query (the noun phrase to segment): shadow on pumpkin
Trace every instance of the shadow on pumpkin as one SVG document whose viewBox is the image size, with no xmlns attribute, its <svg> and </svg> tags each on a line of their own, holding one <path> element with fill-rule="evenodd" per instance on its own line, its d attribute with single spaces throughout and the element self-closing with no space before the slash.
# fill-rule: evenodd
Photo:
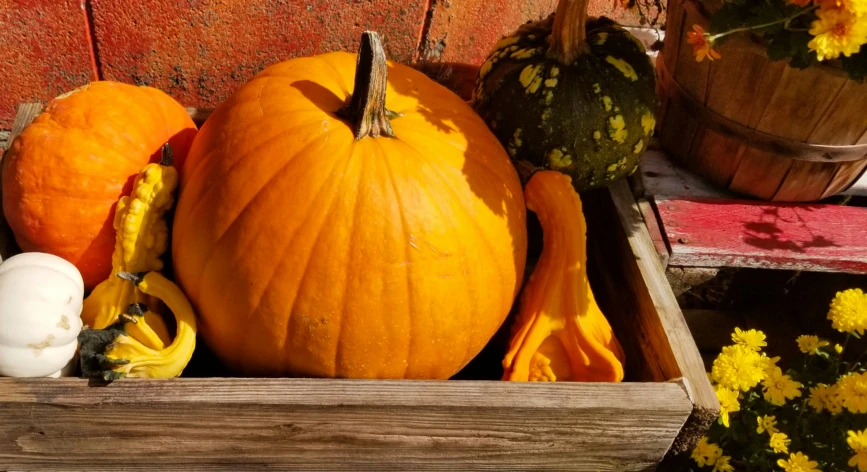
<svg viewBox="0 0 867 472">
<path fill-rule="evenodd" d="M 509 213 L 518 208 L 524 209 L 522 194 L 513 191 L 519 189 L 517 173 L 511 166 L 506 153 L 483 121 L 465 101 L 446 88 L 432 88 L 428 82 L 429 78 L 419 71 L 390 65 L 388 79 L 391 91 L 418 101 L 414 110 L 393 110 L 400 112 L 410 111 L 416 113 L 441 133 L 448 135 L 440 139 L 467 144 L 463 152 L 464 164 L 460 169 L 469 188 L 477 198 L 495 215 L 506 220 L 512 235 L 522 234 L 525 230 L 525 220 Z M 502 371 L 496 372 L 496 366 L 500 366 L 511 321 L 506 321 L 501 327 L 494 339 L 482 353 L 478 355 L 469 367 L 455 378 L 499 378 Z M 292 87 L 302 93 L 309 101 L 338 119 L 334 113 L 344 105 L 344 99 L 314 81 L 302 80 L 292 83 Z M 444 168 L 448 165 L 430 148 L 423 148 L 414 140 L 414 145 L 418 155 L 427 157 L 418 164 Z M 512 241 L 512 250 L 515 266 L 524 267 L 526 255 L 525 241 Z M 507 185 L 495 172 L 502 174 L 512 171 L 515 179 L 511 185 Z M 480 208 L 465 207 L 471 219 Z M 491 142 L 500 148 L 499 156 L 491 153 Z M 464 79 L 468 74 L 469 66 L 461 71 Z M 402 156 L 409 160 L 419 158 L 415 155 Z M 397 130 L 396 138 L 401 139 Z M 395 123 L 400 117 L 391 120 Z"/>
</svg>

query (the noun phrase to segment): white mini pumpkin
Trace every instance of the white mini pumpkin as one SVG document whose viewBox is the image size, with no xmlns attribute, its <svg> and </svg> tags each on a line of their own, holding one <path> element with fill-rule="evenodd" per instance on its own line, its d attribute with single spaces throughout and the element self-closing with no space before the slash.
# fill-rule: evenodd
<svg viewBox="0 0 867 472">
<path fill-rule="evenodd" d="M 82 276 L 75 266 L 62 258 L 49 254 L 32 252 L 15 255 L 0 264 L 0 376 L 19 377 L 56 377 L 69 374 L 74 368 L 74 360 L 78 346 L 77 337 L 82 328 L 81 313 L 84 289 Z"/>
</svg>

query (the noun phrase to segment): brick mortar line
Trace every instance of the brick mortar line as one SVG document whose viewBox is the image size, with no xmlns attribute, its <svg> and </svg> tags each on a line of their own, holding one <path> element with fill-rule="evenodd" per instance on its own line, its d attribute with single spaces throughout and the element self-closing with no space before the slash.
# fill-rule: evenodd
<svg viewBox="0 0 867 472">
<path fill-rule="evenodd" d="M 81 7 L 83 11 L 87 41 L 89 49 L 92 71 L 94 75 L 94 80 L 101 80 L 103 76 L 102 71 L 101 63 L 93 13 L 92 0 L 81 0 Z"/>
<path fill-rule="evenodd" d="M 427 0 L 427 6 L 425 16 L 420 33 L 420 36 L 417 49 L 413 56 L 412 63 L 417 63 L 425 58 L 425 54 L 427 50 L 427 46 L 435 12 L 439 0 Z"/>
</svg>

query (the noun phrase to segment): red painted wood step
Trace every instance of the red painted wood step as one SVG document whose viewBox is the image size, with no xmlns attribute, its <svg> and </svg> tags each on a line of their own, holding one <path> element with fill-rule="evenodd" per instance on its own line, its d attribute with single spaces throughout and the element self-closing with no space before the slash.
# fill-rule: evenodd
<svg viewBox="0 0 867 472">
<path fill-rule="evenodd" d="M 822 204 L 791 204 L 695 197 L 689 198 L 654 196 L 653 201 L 662 225 L 661 229 L 669 245 L 671 253 L 669 264 L 674 266 L 763 268 L 830 272 L 867 273 L 867 208 Z"/>
</svg>

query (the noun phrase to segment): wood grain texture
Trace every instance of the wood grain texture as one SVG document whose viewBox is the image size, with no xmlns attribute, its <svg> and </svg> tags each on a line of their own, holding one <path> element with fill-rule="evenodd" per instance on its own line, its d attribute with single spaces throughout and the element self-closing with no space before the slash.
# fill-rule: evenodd
<svg viewBox="0 0 867 472">
<path fill-rule="evenodd" d="M 764 268 L 788 270 L 843 272 L 860 274 L 867 273 L 867 209 L 863 208 L 822 204 L 789 204 L 751 201 L 655 196 L 654 202 L 671 250 L 670 264 L 678 266 Z"/>
<path fill-rule="evenodd" d="M 642 156 L 639 162 L 639 169 L 637 173 L 640 177 L 644 195 L 649 197 L 656 195 L 722 198 L 738 198 L 737 194 L 733 193 L 713 184 L 704 178 L 680 166 L 664 151 L 648 150 Z"/>
<path fill-rule="evenodd" d="M 637 205 L 642 215 L 644 224 L 647 228 L 649 235 L 660 260 L 660 263 L 663 268 L 667 267 L 670 255 L 666 239 L 662 233 L 655 211 L 651 203 L 645 199 L 637 199 Z"/>
<path fill-rule="evenodd" d="M 792 161 L 792 165 L 772 199 L 776 201 L 795 201 L 799 200 L 816 201 L 822 198 L 839 168 L 841 164 L 804 161 Z"/>
<path fill-rule="evenodd" d="M 867 84 L 852 82 L 840 68 L 820 66 L 799 70 L 769 59 L 759 39 L 748 34 L 734 35 L 718 45 L 721 60 L 696 62 L 685 39 L 693 24 L 707 27 L 706 3 L 698 0 L 676 0 L 669 3 L 668 18 L 677 20 L 669 23 L 665 40 L 665 51 L 676 51 L 676 57 L 666 56 L 658 68 L 659 88 L 662 99 L 660 110 L 660 136 L 665 149 L 685 167 L 732 191 L 766 200 L 785 201 L 816 201 L 849 187 L 857 177 L 850 163 L 841 158 L 844 152 L 851 153 L 845 158 L 867 161 L 862 149 L 819 149 L 815 146 L 852 146 L 867 140 L 867 123 L 863 111 L 867 101 Z M 799 163 L 808 159 L 823 163 L 821 165 Z"/>
<path fill-rule="evenodd" d="M 685 379 L 694 405 L 693 412 L 669 452 L 678 453 L 690 450 L 719 414 L 719 403 L 705 373 L 699 353 L 691 336 L 679 306 L 667 280 L 639 210 L 626 182 L 620 180 L 609 187 L 610 195 L 620 223 L 620 230 L 626 230 L 628 243 L 635 260 L 630 262 L 626 259 L 618 266 L 612 266 L 611 272 L 623 274 L 627 279 L 643 280 L 642 289 L 637 295 L 642 301 L 641 306 L 649 312 L 649 307 L 655 307 L 656 315 L 639 312 L 634 315 L 633 326 L 638 327 L 637 332 L 652 336 L 661 336 L 671 348 L 676 367 Z M 659 322 L 654 323 L 653 318 L 659 318 Z"/>
<path fill-rule="evenodd" d="M 793 164 L 791 159 L 781 158 L 773 154 L 753 148 L 747 146 L 730 181 L 729 188 L 733 191 L 766 200 L 772 199 L 780 188 Z"/>
<path fill-rule="evenodd" d="M 679 383 L 578 384 L 523 384 L 500 382 L 444 382 L 287 379 L 208 379 L 124 380 L 103 388 L 87 387 L 84 379 L 24 380 L 1 379 L 0 384 L 0 463 L 15 470 L 42 468 L 93 471 L 121 453 L 123 466 L 135 470 L 254 470 L 273 467 L 306 470 L 460 470 L 474 469 L 624 471 L 653 470 L 693 407 Z"/>
<path fill-rule="evenodd" d="M 11 131 L 9 138 L 9 143 L 11 143 L 23 130 L 27 126 L 36 118 L 42 110 L 43 106 L 39 103 L 25 103 L 19 106 Z"/>
</svg>

